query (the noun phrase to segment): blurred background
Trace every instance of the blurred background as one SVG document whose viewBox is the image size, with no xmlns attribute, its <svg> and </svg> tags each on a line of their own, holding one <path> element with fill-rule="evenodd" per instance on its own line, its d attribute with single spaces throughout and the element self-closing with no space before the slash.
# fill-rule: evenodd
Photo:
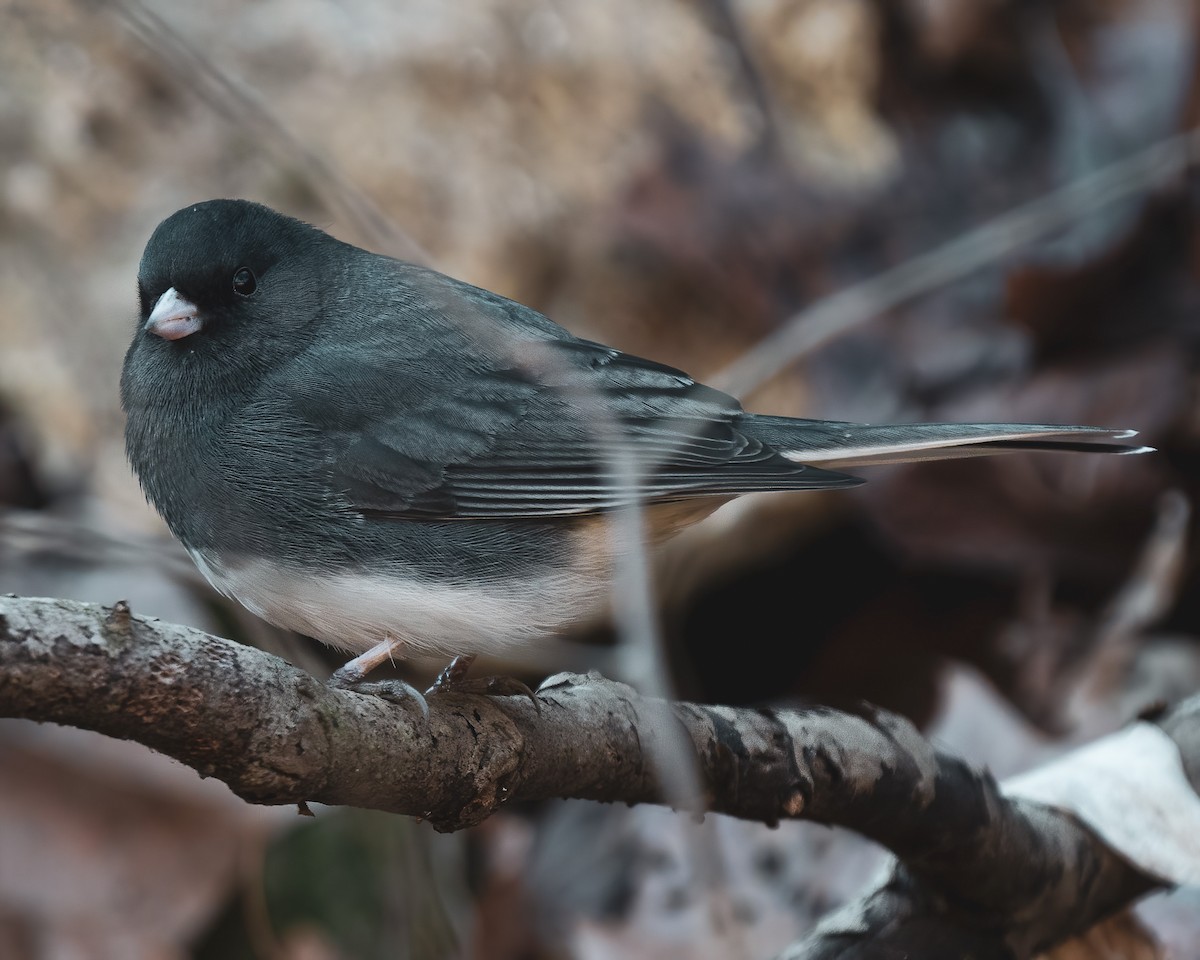
<svg viewBox="0 0 1200 960">
<path fill-rule="evenodd" d="M 1119 726 L 1148 707 L 1200 690 L 1200 576 L 1190 544 L 1200 467 L 1197 349 L 1200 332 L 1200 205 L 1189 133 L 1200 121 L 1200 18 L 1188 0 L 677 0 L 586 4 L 547 0 L 279 0 L 139 3 L 114 0 L 0 0 L 0 591 L 107 602 L 261 645 L 322 676 L 338 662 L 308 639 L 282 635 L 210 592 L 143 500 L 124 459 L 117 380 L 134 321 L 136 262 L 155 224 L 182 205 L 220 195 L 260 200 L 362 246 L 415 259 L 538 308 L 573 330 L 735 388 L 750 410 L 853 420 L 1014 420 L 1133 427 L 1158 453 L 1134 458 L 1023 456 L 861 471 L 872 482 L 850 493 L 748 498 L 725 508 L 656 557 L 654 583 L 673 686 L 680 696 L 722 703 L 872 702 L 908 715 L 939 743 L 1003 777 Z M 18 721 L 0 721 L 0 958 L 481 958 L 770 956 L 860 889 L 884 861 L 881 852 L 846 833 L 798 823 L 779 828 L 571 802 L 505 812 L 468 833 L 439 837 L 425 824 L 360 811 L 259 809 L 140 746 Z M 1150 899 L 1128 928 L 1141 956 L 1200 957 L 1200 894 L 1184 890 Z M 581 637 L 576 665 L 620 666 L 609 630 Z M 413 680 L 442 665 L 411 665 Z"/>
</svg>

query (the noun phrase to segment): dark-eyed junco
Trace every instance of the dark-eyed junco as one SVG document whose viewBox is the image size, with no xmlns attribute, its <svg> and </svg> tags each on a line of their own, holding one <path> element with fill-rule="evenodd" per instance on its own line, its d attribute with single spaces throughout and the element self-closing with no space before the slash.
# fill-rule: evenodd
<svg viewBox="0 0 1200 960">
<path fill-rule="evenodd" d="M 605 516 L 630 497 L 630 477 L 637 471 L 652 539 L 660 540 L 742 493 L 850 487 L 860 481 L 825 468 L 1025 450 L 1132 452 L 1132 431 L 1089 427 L 998 424 L 861 425 L 745 413 L 735 399 L 664 365 L 581 339 L 530 308 L 427 269 L 362 250 L 256 203 L 215 199 L 179 210 L 158 226 L 147 244 L 139 269 L 140 314 L 121 381 L 128 455 L 146 494 L 213 586 L 266 620 L 360 655 L 340 675 L 353 679 L 395 652 L 450 654 L 505 651 L 531 644 L 604 610 L 614 555 Z"/>
</svg>

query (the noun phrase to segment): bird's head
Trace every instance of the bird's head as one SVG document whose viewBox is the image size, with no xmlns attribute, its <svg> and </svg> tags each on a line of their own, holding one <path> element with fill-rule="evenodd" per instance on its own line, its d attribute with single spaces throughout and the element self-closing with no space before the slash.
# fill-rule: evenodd
<svg viewBox="0 0 1200 960">
<path fill-rule="evenodd" d="M 123 397 L 139 384 L 191 393 L 189 383 L 223 384 L 230 389 L 250 386 L 273 366 L 302 349 L 320 313 L 324 285 L 322 248 L 338 242 L 312 227 L 255 203 L 239 200 L 214 200 L 185 207 L 158 225 L 144 250 L 138 273 L 139 316 L 122 377 Z"/>
</svg>

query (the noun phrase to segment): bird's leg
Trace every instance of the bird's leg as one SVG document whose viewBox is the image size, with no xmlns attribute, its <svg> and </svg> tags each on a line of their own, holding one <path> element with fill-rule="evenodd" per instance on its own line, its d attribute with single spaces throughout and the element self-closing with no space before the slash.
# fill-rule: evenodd
<svg viewBox="0 0 1200 960">
<path fill-rule="evenodd" d="M 476 658 L 476 654 L 463 654 L 455 656 L 452 660 L 439 674 L 432 685 L 425 693 L 432 694 L 447 692 L 457 689 L 466 681 L 469 670 Z"/>
<path fill-rule="evenodd" d="M 388 635 L 371 648 L 348 661 L 334 672 L 329 679 L 329 685 L 342 688 L 351 687 L 362 682 L 367 674 L 386 661 L 394 661 L 396 653 L 402 649 L 403 641 Z"/>
<path fill-rule="evenodd" d="M 372 694 L 397 703 L 402 703 L 407 700 L 415 700 L 423 715 L 428 716 L 428 704 L 419 690 L 402 680 L 388 680 L 368 684 L 364 683 L 367 674 L 387 661 L 394 661 L 395 655 L 403 646 L 403 641 L 386 634 L 384 639 L 363 653 L 346 662 L 331 675 L 327 682 L 330 687 Z"/>
<path fill-rule="evenodd" d="M 540 710 L 540 705 L 534 692 L 524 683 L 514 677 L 495 676 L 473 679 L 468 679 L 469 669 L 476 658 L 475 654 L 462 654 L 457 656 L 443 669 L 434 682 L 425 692 L 426 697 L 443 695 L 447 693 L 467 693 L 494 696 L 526 696 Z"/>
</svg>

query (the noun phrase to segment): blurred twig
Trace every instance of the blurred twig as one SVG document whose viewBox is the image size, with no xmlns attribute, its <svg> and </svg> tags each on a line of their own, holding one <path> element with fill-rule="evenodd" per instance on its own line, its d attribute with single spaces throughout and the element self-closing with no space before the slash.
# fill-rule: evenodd
<svg viewBox="0 0 1200 960">
<path fill-rule="evenodd" d="M 168 76 L 187 78 L 181 87 L 196 94 L 229 122 L 245 129 L 255 143 L 263 144 L 286 166 L 298 165 L 330 206 L 338 211 L 381 251 L 417 263 L 428 263 L 429 257 L 416 240 L 398 227 L 387 214 L 322 156 L 292 134 L 278 117 L 249 90 L 196 49 L 165 20 L 138 0 L 107 0 L 129 31 L 164 68 Z"/>
<path fill-rule="evenodd" d="M 1200 129 L 1191 129 L 1074 181 L 1049 194 L 1002 215 L 929 252 L 824 299 L 796 313 L 712 380 L 713 385 L 739 396 L 749 393 L 809 352 L 862 323 L 910 299 L 957 280 L 1071 224 L 1099 208 L 1159 185 L 1186 170 L 1195 160 L 1200 144 Z"/>
<path fill-rule="evenodd" d="M 759 115 L 761 125 L 752 151 L 778 159 L 781 144 L 779 110 L 763 72 L 759 67 L 747 41 L 738 12 L 729 0 L 700 0 L 698 7 L 700 14 L 708 21 L 711 31 L 727 43 L 736 60 L 741 81 L 747 96 Z"/>
<path fill-rule="evenodd" d="M 1127 643 L 1130 636 L 1146 629 L 1170 610 L 1177 600 L 1185 570 L 1188 532 L 1191 510 L 1187 497 L 1179 490 L 1170 490 L 1159 499 L 1156 523 L 1138 558 L 1127 582 L 1109 604 L 1102 617 L 1098 632 L 1100 645 L 1105 647 Z"/>
<path fill-rule="evenodd" d="M 1133 565 L 1128 578 L 1100 615 L 1090 642 L 1088 656 L 1073 667 L 1075 675 L 1062 687 L 1069 692 L 1060 708 L 1070 727 L 1077 730 L 1097 729 L 1113 712 L 1112 699 L 1131 675 L 1137 656 L 1145 647 L 1147 633 L 1177 602 L 1186 571 L 1191 505 L 1183 491 L 1169 490 L 1159 498 L 1156 522 Z"/>
</svg>

